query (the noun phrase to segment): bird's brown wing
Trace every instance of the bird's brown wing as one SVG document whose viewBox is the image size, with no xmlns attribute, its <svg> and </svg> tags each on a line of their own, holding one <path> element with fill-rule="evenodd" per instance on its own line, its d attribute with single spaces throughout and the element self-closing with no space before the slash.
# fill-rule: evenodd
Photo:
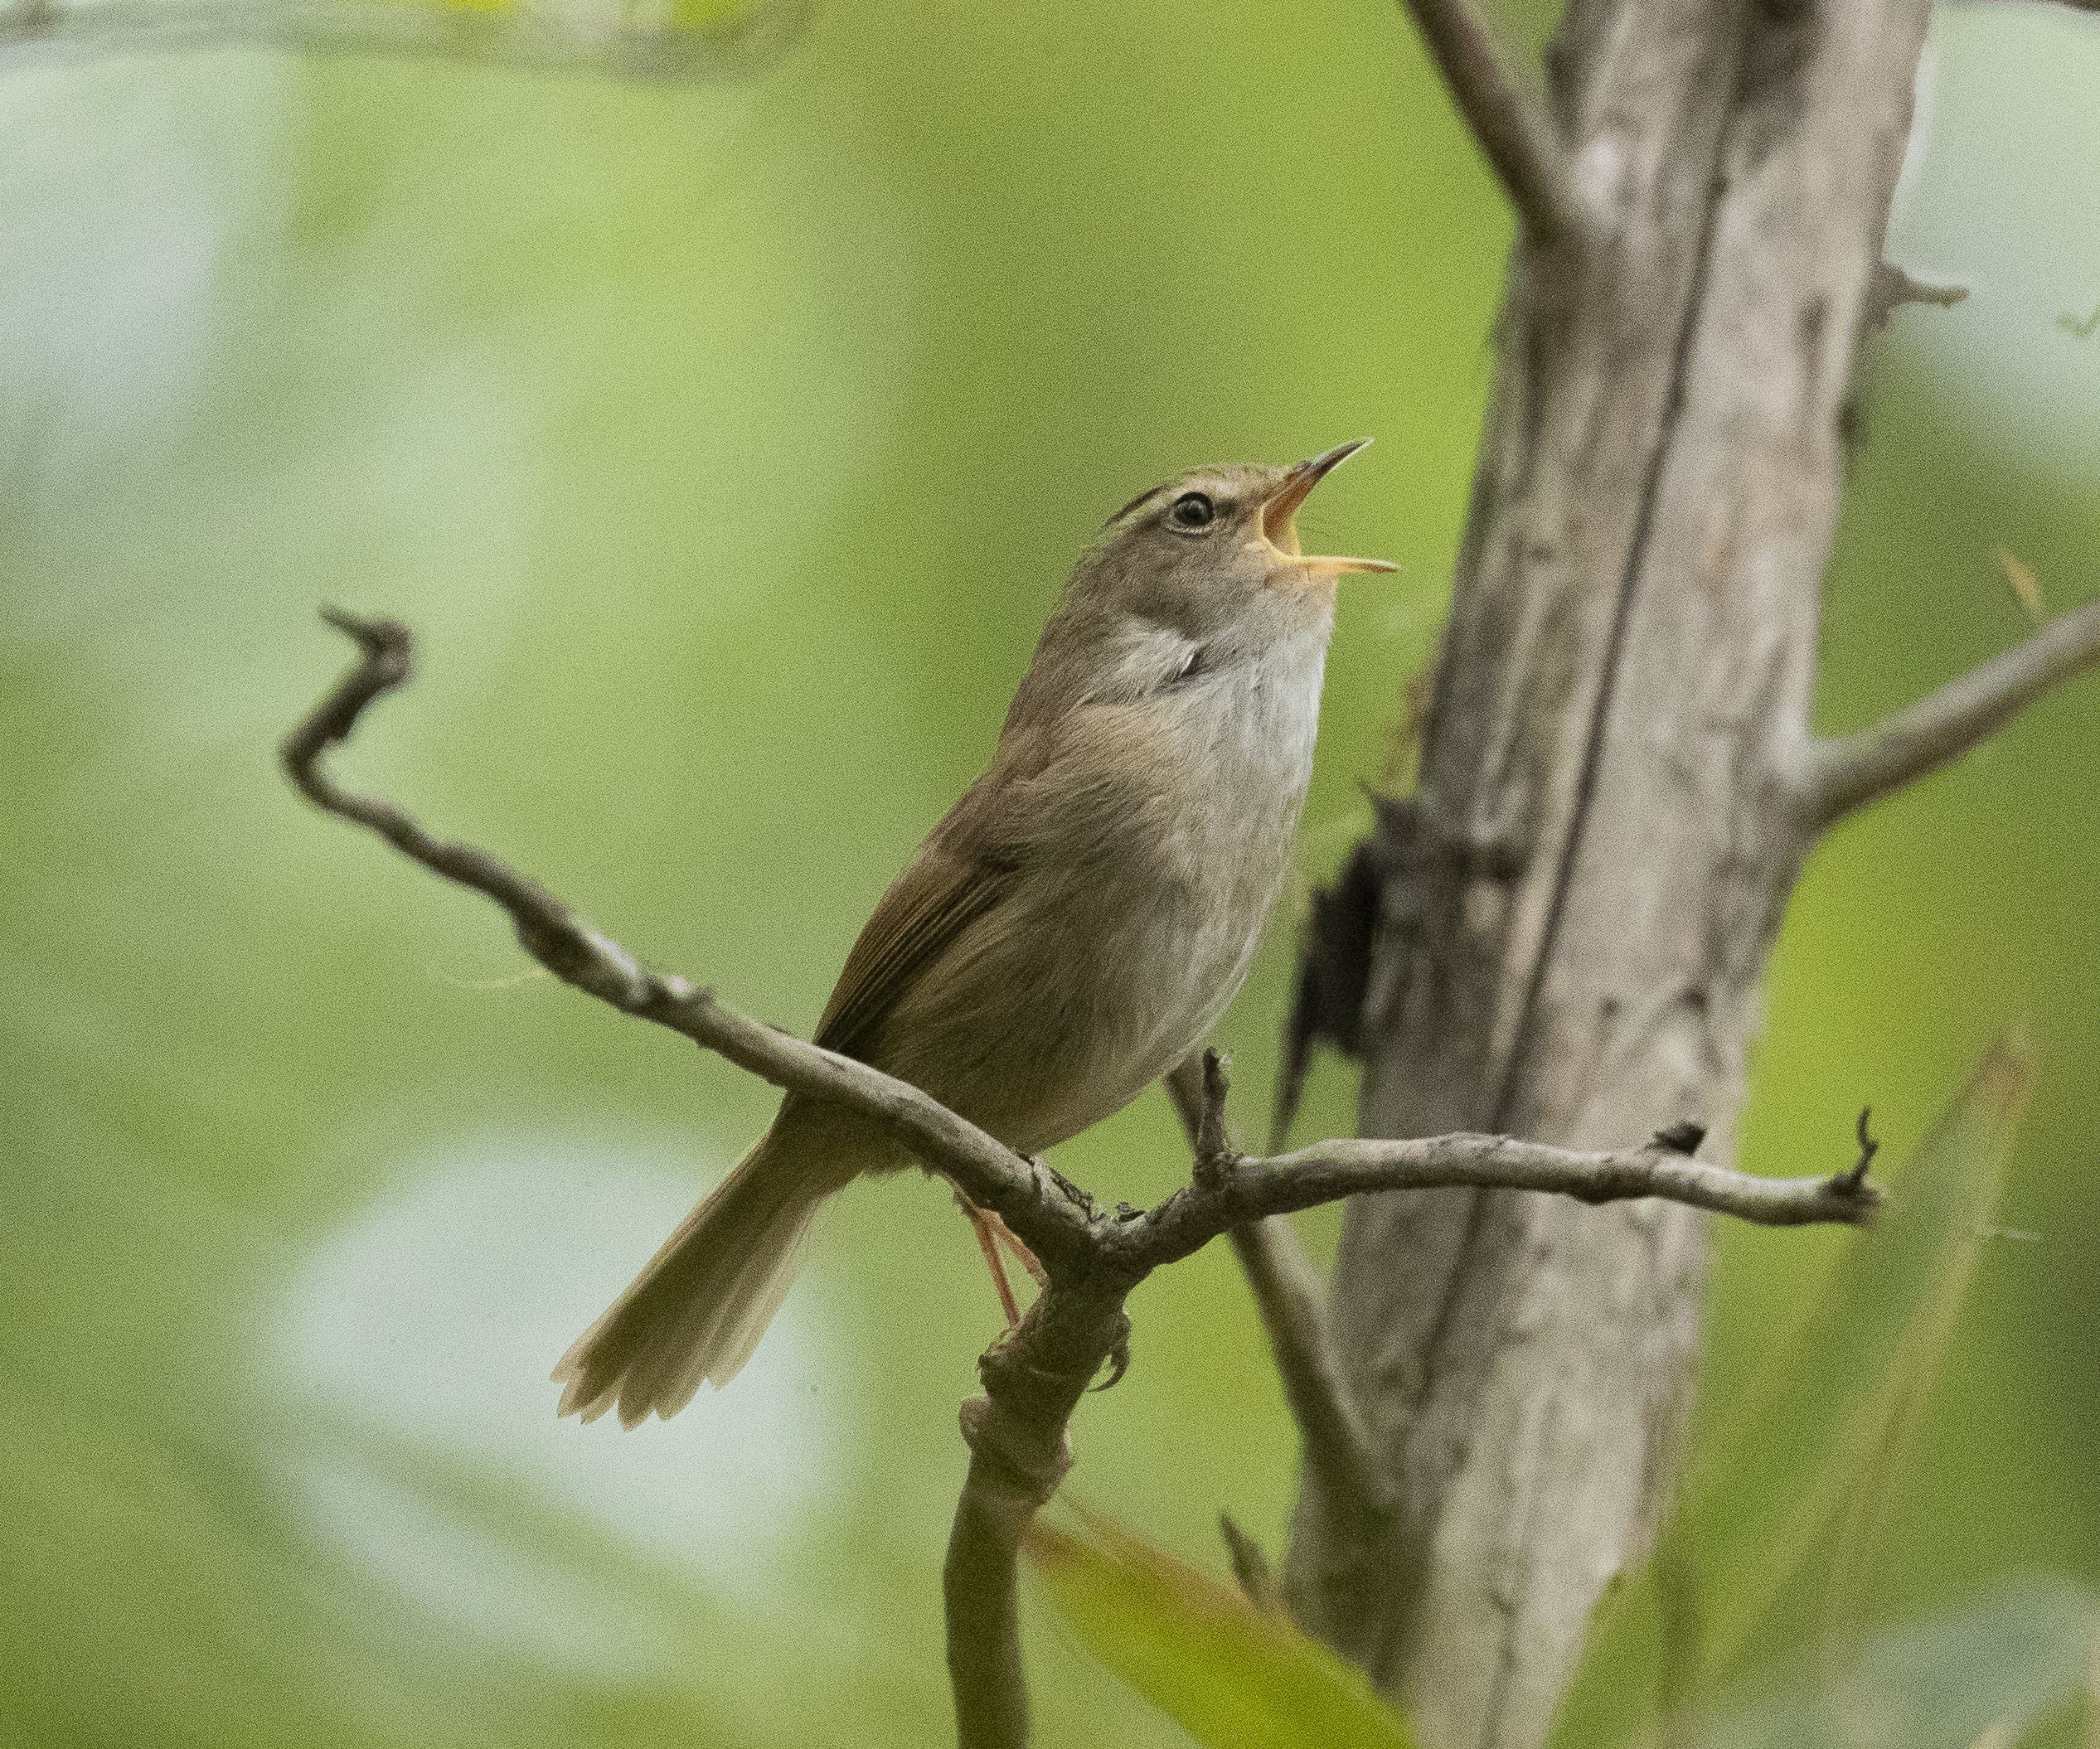
<svg viewBox="0 0 2100 1749">
<path fill-rule="evenodd" d="M 1013 865 L 1002 859 L 962 849 L 949 834 L 936 831 L 885 894 L 855 943 L 818 1026 L 815 1042 L 824 1048 L 866 1059 L 871 1058 L 882 1026 L 906 990 L 968 925 L 998 904 L 1009 886 Z"/>
</svg>

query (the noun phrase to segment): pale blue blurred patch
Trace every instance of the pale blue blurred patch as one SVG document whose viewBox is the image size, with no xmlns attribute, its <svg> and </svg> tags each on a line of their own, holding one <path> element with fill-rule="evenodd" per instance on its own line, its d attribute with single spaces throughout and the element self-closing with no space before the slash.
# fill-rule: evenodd
<svg viewBox="0 0 2100 1749">
<path fill-rule="evenodd" d="M 1922 279 L 1970 288 L 1968 299 L 1946 311 L 1922 310 L 1899 318 L 1895 337 L 1957 397 L 1960 418 L 2009 464 L 2045 471 L 2067 483 L 2088 482 L 2100 468 L 2100 330 L 2078 336 L 2060 317 L 2083 325 L 2100 308 L 2100 206 L 2091 175 L 2100 157 L 2100 19 L 2062 7 L 1991 3 L 1937 7 L 1920 88 L 1918 127 L 1890 230 L 1889 256 Z"/>
<path fill-rule="evenodd" d="M 473 1135 L 389 1175 L 394 1187 L 324 1236 L 262 1309 L 256 1335 L 269 1350 L 258 1371 L 288 1485 L 322 1531 L 415 1598 L 469 1621 L 494 1622 L 566 1658 L 633 1662 L 647 1642 L 608 1628 L 574 1598 L 560 1609 L 560 1563 L 532 1562 L 529 1547 L 497 1545 L 453 1524 L 400 1473 L 400 1453 L 485 1470 L 519 1485 L 536 1505 L 575 1515 L 641 1560 L 740 1608 L 793 1615 L 822 1604 L 793 1585 L 794 1556 L 812 1519 L 837 1492 L 858 1433 L 850 1383 L 853 1333 L 828 1316 L 821 1283 L 801 1282 L 732 1390 L 704 1392 L 678 1418 L 634 1429 L 556 1420 L 550 1364 L 639 1267 L 695 1199 L 701 1174 L 676 1171 L 673 1141 L 520 1133 Z"/>
</svg>

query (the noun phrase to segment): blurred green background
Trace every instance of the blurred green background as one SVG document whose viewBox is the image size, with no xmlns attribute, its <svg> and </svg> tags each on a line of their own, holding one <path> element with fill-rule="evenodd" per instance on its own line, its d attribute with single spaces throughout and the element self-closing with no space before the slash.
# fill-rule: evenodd
<svg viewBox="0 0 2100 1749">
<path fill-rule="evenodd" d="M 29 1745 L 760 1745 L 936 1742 L 948 1731 L 935 1585 L 963 1452 L 953 1418 L 997 1310 L 947 1194 L 918 1179 L 854 1189 L 826 1220 L 786 1313 L 735 1388 L 636 1434 L 555 1422 L 548 1365 L 769 1115 L 762 1087 L 530 975 L 491 913 L 296 803 L 272 768 L 273 744 L 343 662 L 317 602 L 400 613 L 422 634 L 424 676 L 371 719 L 347 768 L 448 831 L 511 855 L 634 947 L 806 1030 L 861 918 L 916 840 L 978 768 L 1065 568 L 1101 517 L 1146 483 L 1197 459 L 1286 460 L 1365 433 L 1380 439 L 1308 511 L 1310 533 L 1406 567 L 1346 592 L 1301 869 L 1323 877 L 1364 826 L 1407 680 L 1430 658 L 1462 514 L 1509 222 L 1394 7 L 890 6 L 824 0 L 789 51 L 749 77 L 673 89 L 494 69 L 233 52 L 0 65 L 0 1742 Z M 2097 685 L 2046 700 L 1987 750 L 1841 833 L 1811 866 L 1776 961 L 1746 1164 L 1776 1172 L 1841 1164 L 1862 1102 L 1899 1157 L 2003 1022 L 2031 1019 L 2042 1081 L 1993 1242 L 1903 1494 L 1886 1619 L 1940 1609 L 2019 1567 L 2100 1578 L 2100 1052 Z M 2100 337 L 2072 331 L 2100 302 L 2100 20 L 2010 4 L 1941 11 L 1891 255 L 1974 291 L 1958 309 L 1904 311 L 1871 351 L 1862 441 L 1828 593 L 1822 719 L 1854 727 L 2023 632 L 1995 550 L 2016 553 L 2060 607 L 2100 589 Z M 1294 1442 L 1230 1259 L 1215 1249 L 1142 1290 L 1131 1377 L 1081 1412 L 1074 1490 L 1214 1569 L 1219 1509 L 1280 1547 Z M 1829 1237 L 1723 1229 L 1705 1397 L 1719 1408 L 1830 1260 Z M 1045 1744 L 1180 1741 L 1031 1606 L 1031 1650 Z M 1063 1152 L 1065 1170 L 1111 1196 L 1155 1197 L 1183 1170 L 1165 1104 L 1154 1097 Z M 1249 1112 L 1270 1086 L 1292 931 L 1279 927 L 1224 1030 Z M 1352 1075 L 1319 1069 L 1299 1134 L 1350 1128 Z"/>
</svg>

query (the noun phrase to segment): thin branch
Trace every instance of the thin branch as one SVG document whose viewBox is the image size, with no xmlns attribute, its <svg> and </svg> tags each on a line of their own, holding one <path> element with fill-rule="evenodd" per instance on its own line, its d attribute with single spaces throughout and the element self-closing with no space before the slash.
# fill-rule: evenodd
<svg viewBox="0 0 2100 1749">
<path fill-rule="evenodd" d="M 1544 250 L 1580 246 L 1590 230 L 1590 219 L 1574 180 L 1569 148 L 1540 98 L 1515 77 L 1469 0 L 1404 0 L 1454 101 L 1535 245 Z"/>
<path fill-rule="evenodd" d="M 851 1107 L 882 1122 L 921 1159 L 1006 1221 L 1051 1271 L 1080 1262 L 1137 1277 L 1186 1254 L 1240 1222 L 1374 1191 L 1463 1185 L 1554 1191 L 1593 1202 L 1658 1195 L 1768 1225 L 1861 1219 L 1864 1210 L 1817 1179 L 1767 1180 L 1652 1148 L 1589 1152 L 1486 1135 L 1462 1134 L 1416 1140 L 1336 1140 L 1268 1160 L 1240 1158 L 1220 1144 L 1195 1181 L 1145 1214 L 1112 1214 L 1040 1163 L 1025 1158 L 909 1083 L 740 1015 L 682 977 L 655 971 L 528 878 L 479 848 L 439 841 L 393 803 L 346 789 L 323 763 L 327 749 L 347 739 L 370 704 L 403 684 L 411 673 L 411 634 L 400 623 L 328 611 L 323 617 L 359 644 L 362 657 L 283 744 L 282 759 L 290 779 L 318 807 L 372 831 L 429 871 L 490 898 L 510 916 L 524 950 L 556 976 L 626 1014 L 672 1030 L 778 1088 Z M 1204 1096 L 1222 1106 L 1222 1063 L 1210 1069 Z M 2100 608 L 2093 608 L 2093 638 L 2100 643 Z"/>
<path fill-rule="evenodd" d="M 1016 1603 L 1019 1548 L 1035 1514 L 1051 1498 L 1072 1462 L 1065 1429 L 1095 1373 L 1127 1343 L 1128 1323 L 1121 1306 L 1132 1283 L 1121 1275 L 1082 1270 L 1054 1276 L 1021 1324 L 980 1359 L 979 1371 L 986 1394 L 963 1403 L 958 1419 L 971 1457 L 954 1516 L 943 1577 L 947 1657 L 956 1710 L 958 1749 L 1023 1749 L 1028 1737 L 1028 1713 Z"/>
<path fill-rule="evenodd" d="M 373 831 L 422 867 L 492 899 L 509 915 L 524 951 L 561 980 L 628 1015 L 671 1030 L 778 1087 L 851 1106 L 883 1122 L 919 1156 L 937 1167 L 981 1208 L 992 1209 L 1048 1263 L 1087 1243 L 1098 1214 L 1055 1175 L 1025 1159 L 916 1088 L 851 1058 L 827 1051 L 738 1013 L 680 976 L 655 971 L 531 879 L 479 848 L 440 841 L 394 804 L 343 788 L 323 762 L 328 747 L 347 739 L 368 705 L 410 678 L 412 634 L 396 620 L 363 618 L 330 608 L 323 617 L 358 643 L 363 657 L 282 744 L 281 758 L 292 782 L 321 809 Z"/>
<path fill-rule="evenodd" d="M 1860 1151 L 1856 1164 L 1833 1181 L 1841 1185 L 1857 1189 L 1865 1180 L 1868 1171 L 1880 1147 L 1880 1142 L 1871 1134 L 1871 1106 L 1862 1107 L 1857 1121 L 1855 1131 Z"/>
<path fill-rule="evenodd" d="M 1103 1211 L 1089 1194 L 1004 1145 L 906 1083 L 739 1015 L 681 978 L 650 969 L 531 880 L 480 849 L 439 841 L 399 807 L 339 785 L 323 757 L 352 734 L 366 709 L 410 677 L 413 640 L 403 624 L 331 611 L 325 617 L 360 646 L 360 660 L 284 741 L 281 757 L 290 779 L 318 807 L 375 833 L 421 867 L 490 899 L 508 914 L 526 952 L 558 977 L 628 1015 L 664 1026 L 782 1088 L 850 1107 L 884 1123 L 923 1160 L 1005 1221 L 1037 1254 L 1048 1274 L 1040 1297 L 978 1364 L 986 1394 L 963 1405 L 960 1425 L 971 1453 L 943 1575 L 949 1659 L 962 1749 L 1021 1749 L 1028 1723 L 1015 1599 L 1017 1550 L 1027 1525 L 1069 1468 L 1067 1423 L 1096 1374 L 1128 1353 L 1127 1295 L 1152 1271 L 1250 1221 L 1369 1191 L 1463 1185 L 1553 1190 L 1594 1201 L 1655 1194 L 1769 1223 L 1865 1220 L 1877 1198 L 1851 1169 L 1831 1180 L 1757 1179 L 1657 1148 L 1588 1153 L 1484 1136 L 1326 1143 L 1267 1161 L 1233 1154 L 1224 1122 L 1225 1065 L 1210 1055 L 1182 1095 L 1199 1146 L 1192 1181 L 1148 1212 Z M 1277 1298 L 1263 1315 L 1306 1348 L 1295 1377 L 1314 1379 L 1323 1349 L 1309 1285 L 1291 1276 L 1280 1231 L 1253 1253 Z M 1321 1387 L 1333 1406 L 1346 1405 L 1337 1384 Z"/>
<path fill-rule="evenodd" d="M 1226 1234 L 1256 1303 L 1288 1408 L 1301 1434 L 1307 1465 L 1337 1509 L 1379 1510 L 1383 1495 L 1370 1445 L 1335 1358 L 1327 1332 L 1319 1279 L 1287 1220 L 1258 1218 L 1232 1226 Z M 1163 1082 L 1200 1159 L 1204 1151 L 1204 1131 L 1212 1109 L 1208 1069 L 1215 1054 L 1206 1052 L 1179 1065 Z M 1215 1128 L 1223 1152 L 1231 1146 L 1224 1132 L 1221 1093 L 1217 1102 Z"/>
<path fill-rule="evenodd" d="M 1211 1189 L 1177 1190 L 1138 1219 L 1105 1233 L 1114 1250 L 1128 1252 L 1148 1272 L 1187 1256 L 1238 1221 L 1295 1212 L 1360 1194 L 1457 1187 L 1506 1189 L 1556 1193 L 1591 1204 L 1657 1197 L 1763 1225 L 1863 1224 L 1871 1219 L 1879 1193 L 1846 1171 L 1826 1177 L 1772 1178 L 1744 1173 L 1653 1146 L 1622 1151 L 1580 1151 L 1490 1135 L 1457 1133 L 1412 1140 L 1339 1139 L 1268 1160 L 1228 1160 L 1217 1170 Z"/>
<path fill-rule="evenodd" d="M 301 52 L 469 61 L 549 70 L 583 70 L 639 82 L 685 82 L 745 76 L 763 65 L 800 31 L 807 12 L 805 0 L 778 0 L 703 25 L 625 26 L 557 6 L 491 12 L 425 0 L 18 0 L 0 8 L 0 52 L 15 59 L 72 59 L 143 52 L 161 53 L 251 44 Z"/>
<path fill-rule="evenodd" d="M 2100 602 L 2054 618 L 2030 638 L 1941 688 L 1873 729 L 1850 736 L 1813 743 L 1803 787 L 1802 810 L 1811 831 L 1820 831 L 1860 809 L 1899 789 L 1979 744 L 2030 704 L 2059 683 L 2100 661 Z"/>
<path fill-rule="evenodd" d="M 1966 286 L 1938 284 L 1920 280 L 1894 264 L 1884 260 L 1879 264 L 1868 288 L 1867 315 L 1870 326 L 1877 330 L 1885 326 L 1894 310 L 1907 304 L 1921 304 L 1949 308 L 1967 300 L 1971 290 Z"/>
</svg>

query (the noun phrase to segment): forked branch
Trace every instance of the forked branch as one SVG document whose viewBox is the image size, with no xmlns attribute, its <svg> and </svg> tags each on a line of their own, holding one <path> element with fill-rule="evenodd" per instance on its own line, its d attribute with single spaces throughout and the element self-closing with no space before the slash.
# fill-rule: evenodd
<svg viewBox="0 0 2100 1749">
<path fill-rule="evenodd" d="M 1850 736 L 1814 743 L 1803 789 L 1803 812 L 1811 831 L 1820 831 L 1916 780 L 1978 745 L 2050 689 L 2100 661 L 2100 602 L 2053 618 L 2030 638 L 1934 691 L 1879 725 Z"/>
<path fill-rule="evenodd" d="M 1227 1234 L 1261 1317 L 1283 1391 L 1302 1441 L 1306 1463 L 1337 1509 L 1375 1512 L 1382 1493 L 1369 1440 L 1332 1352 L 1317 1278 L 1288 1223 L 1281 1217 L 1256 1218 L 1232 1227 Z M 1214 1145 L 1217 1156 L 1229 1155 L 1230 1145 L 1224 1124 L 1223 1066 L 1213 1051 L 1187 1059 L 1166 1078 L 1166 1085 L 1198 1160 Z"/>
<path fill-rule="evenodd" d="M 1194 1112 L 1197 1158 L 1190 1183 L 1147 1212 L 1103 1211 L 1089 1195 L 905 1083 L 737 1014 L 684 979 L 652 969 L 529 879 L 478 848 L 439 841 L 400 808 L 339 784 L 323 756 L 352 734 L 366 709 L 410 676 L 413 640 L 403 624 L 330 611 L 326 618 L 360 646 L 360 659 L 283 744 L 282 758 L 290 780 L 321 809 L 371 831 L 426 870 L 489 898 L 507 914 L 526 952 L 556 976 L 628 1015 L 669 1029 L 778 1087 L 850 1107 L 885 1124 L 924 1162 L 1006 1221 L 1043 1262 L 1048 1281 L 1039 1301 L 979 1364 L 986 1395 L 963 1405 L 961 1426 L 972 1453 L 943 1573 L 950 1666 L 963 1749 L 1012 1749 L 1025 1741 L 1026 1717 L 1015 1604 L 1016 1558 L 1022 1533 L 1069 1466 L 1065 1428 L 1079 1398 L 1104 1364 L 1127 1351 L 1126 1296 L 1150 1272 L 1258 1219 L 1370 1191 L 1464 1185 L 1558 1191 L 1592 1201 L 1656 1194 L 1769 1224 L 1866 1220 L 1878 1194 L 1850 1169 L 1831 1177 L 1764 1180 L 1695 1160 L 1665 1141 L 1622 1151 L 1583 1152 L 1488 1136 L 1329 1142 L 1268 1160 L 1234 1154 L 1225 1127 L 1223 1068 L 1212 1060 Z"/>
<path fill-rule="evenodd" d="M 1405 0 L 1406 6 L 1455 103 L 1535 245 L 1545 250 L 1579 245 L 1588 230 L 1588 215 L 1575 185 L 1568 145 L 1539 97 L 1513 73 L 1470 0 Z"/>
</svg>

